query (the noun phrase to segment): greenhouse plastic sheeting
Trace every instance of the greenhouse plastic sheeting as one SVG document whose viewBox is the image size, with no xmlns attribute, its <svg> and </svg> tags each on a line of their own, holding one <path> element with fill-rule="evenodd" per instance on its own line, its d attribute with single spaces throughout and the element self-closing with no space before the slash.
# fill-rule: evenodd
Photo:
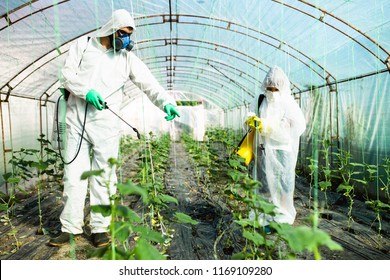
<svg viewBox="0 0 390 280">
<path fill-rule="evenodd" d="M 242 122 L 249 104 L 260 92 L 261 84 L 268 69 L 274 65 L 280 66 L 290 78 L 292 92 L 305 113 L 308 128 L 301 139 L 301 162 L 312 156 L 318 140 L 330 139 L 336 148 L 351 150 L 355 161 L 378 165 L 389 155 L 388 96 L 389 92 L 390 24 L 387 13 L 390 9 L 390 1 L 384 0 L 365 1 L 263 0 L 234 1 L 218 0 L 168 0 L 164 1 L 126 0 L 111 1 L 105 0 L 44 0 L 30 1 L 6 0 L 0 2 L 0 87 L 2 128 L 1 173 L 9 169 L 8 161 L 13 152 L 23 147 L 39 147 L 37 139 L 41 133 L 51 137 L 56 102 L 60 94 L 59 74 L 71 44 L 80 37 L 94 32 L 109 18 L 113 10 L 123 8 L 131 12 L 138 27 L 132 38 L 136 43 L 134 51 L 147 65 L 164 88 L 171 91 L 180 91 L 190 100 L 203 100 L 205 127 L 220 126 L 243 132 Z M 165 121 L 163 112 L 156 109 L 132 83 L 125 84 L 126 97 L 120 115 L 144 133 L 169 131 L 174 125 Z M 190 112 L 184 111 L 176 124 L 195 126 L 198 121 L 190 121 Z M 132 130 L 123 125 L 123 134 L 131 134 Z"/>
</svg>

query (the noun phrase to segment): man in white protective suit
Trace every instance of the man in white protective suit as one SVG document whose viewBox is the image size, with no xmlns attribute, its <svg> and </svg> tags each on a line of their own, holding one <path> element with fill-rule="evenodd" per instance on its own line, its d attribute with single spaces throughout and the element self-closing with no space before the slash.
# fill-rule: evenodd
<svg viewBox="0 0 390 280">
<path fill-rule="evenodd" d="M 268 215 L 252 210 L 249 215 L 249 219 L 257 219 L 267 234 L 272 231 L 268 224 L 272 221 L 279 223 L 284 223 L 293 224 L 296 216 L 296 211 L 294 205 L 295 171 L 297 159 L 300 135 L 303 133 L 306 127 L 306 122 L 303 114 L 297 103 L 291 95 L 290 84 L 289 80 L 281 68 L 275 66 L 270 69 L 265 78 L 262 85 L 262 94 L 266 95 L 258 109 L 258 104 L 259 96 L 256 96 L 251 105 L 246 122 L 248 126 L 253 128 L 257 127 L 257 132 L 254 141 L 254 155 L 253 178 L 261 183 L 258 194 L 272 203 L 276 206 L 275 212 L 277 212 L 276 216 Z"/>
<path fill-rule="evenodd" d="M 67 143 L 65 155 L 65 162 L 72 162 L 64 167 L 64 208 L 60 216 L 61 226 L 61 234 L 48 242 L 50 246 L 61 246 L 67 244 L 73 236 L 83 233 L 85 200 L 88 188 L 88 181 L 79 179 L 83 172 L 91 170 L 105 170 L 102 176 L 90 177 L 90 205 L 110 205 L 109 197 L 116 192 L 116 180 L 115 170 L 109 172 L 108 165 L 108 158 L 118 158 L 121 120 L 109 110 L 104 110 L 105 105 L 114 112 L 119 112 L 124 91 L 124 84 L 129 79 L 146 94 L 155 105 L 167 113 L 166 120 L 170 121 L 179 115 L 175 107 L 176 103 L 172 97 L 166 93 L 147 67 L 131 50 L 133 43 L 130 39 L 130 35 L 136 30 L 133 17 L 124 9 L 114 11 L 111 19 L 89 38 L 85 36 L 77 40 L 75 44 L 70 47 L 68 56 L 62 71 L 63 87 L 71 93 L 67 102 Z M 97 247 L 109 245 L 109 239 L 107 233 L 111 218 L 95 212 L 91 212 L 90 224 L 92 236 L 92 243 Z M 74 158 L 79 148 L 81 138 L 83 138 L 78 155 Z"/>
</svg>

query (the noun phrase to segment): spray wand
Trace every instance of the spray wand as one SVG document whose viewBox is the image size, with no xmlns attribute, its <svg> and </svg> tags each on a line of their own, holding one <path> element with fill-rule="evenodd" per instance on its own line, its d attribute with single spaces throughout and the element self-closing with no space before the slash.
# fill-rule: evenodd
<svg viewBox="0 0 390 280">
<path fill-rule="evenodd" d="M 140 139 L 140 134 L 138 130 L 132 126 L 126 121 L 116 113 L 108 107 L 106 101 L 104 104 L 104 109 L 108 109 L 110 111 L 121 120 L 126 124 L 133 129 L 133 131 L 137 134 L 137 138 Z"/>
</svg>

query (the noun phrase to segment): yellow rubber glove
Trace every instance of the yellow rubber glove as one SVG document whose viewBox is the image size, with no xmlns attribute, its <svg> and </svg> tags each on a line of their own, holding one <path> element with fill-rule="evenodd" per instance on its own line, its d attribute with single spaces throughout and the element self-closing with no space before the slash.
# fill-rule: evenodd
<svg viewBox="0 0 390 280">
<path fill-rule="evenodd" d="M 261 133 L 262 131 L 262 123 L 261 119 L 256 116 L 251 116 L 244 122 L 251 128 L 253 128 L 257 130 Z"/>
</svg>

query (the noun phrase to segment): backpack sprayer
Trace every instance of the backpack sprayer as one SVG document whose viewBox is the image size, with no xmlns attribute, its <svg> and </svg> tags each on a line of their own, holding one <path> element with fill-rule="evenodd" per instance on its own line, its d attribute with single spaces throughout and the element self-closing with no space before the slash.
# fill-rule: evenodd
<svg viewBox="0 0 390 280">
<path fill-rule="evenodd" d="M 73 159 L 66 163 L 62 155 L 61 149 L 64 145 L 65 134 L 66 130 L 66 125 L 65 121 L 66 115 L 66 105 L 67 97 L 69 96 L 69 92 L 65 89 L 59 89 L 64 92 L 59 98 L 57 102 L 55 120 L 54 134 L 56 134 L 57 138 L 53 143 L 53 146 L 55 149 L 58 148 L 60 157 L 62 162 L 67 165 L 73 162 L 77 157 L 81 148 L 81 146 L 85 129 L 86 119 L 87 113 L 88 103 L 86 104 L 81 136 L 77 151 Z M 133 129 L 133 131 L 137 134 L 137 138 L 140 139 L 140 133 L 136 128 L 132 126 L 126 121 L 116 113 L 108 107 L 106 101 L 104 104 L 104 109 L 107 109 L 122 121 L 126 124 Z M 61 102 L 61 98 L 63 98 L 64 102 Z M 59 111 L 60 113 L 60 119 L 59 116 Z"/>
</svg>

